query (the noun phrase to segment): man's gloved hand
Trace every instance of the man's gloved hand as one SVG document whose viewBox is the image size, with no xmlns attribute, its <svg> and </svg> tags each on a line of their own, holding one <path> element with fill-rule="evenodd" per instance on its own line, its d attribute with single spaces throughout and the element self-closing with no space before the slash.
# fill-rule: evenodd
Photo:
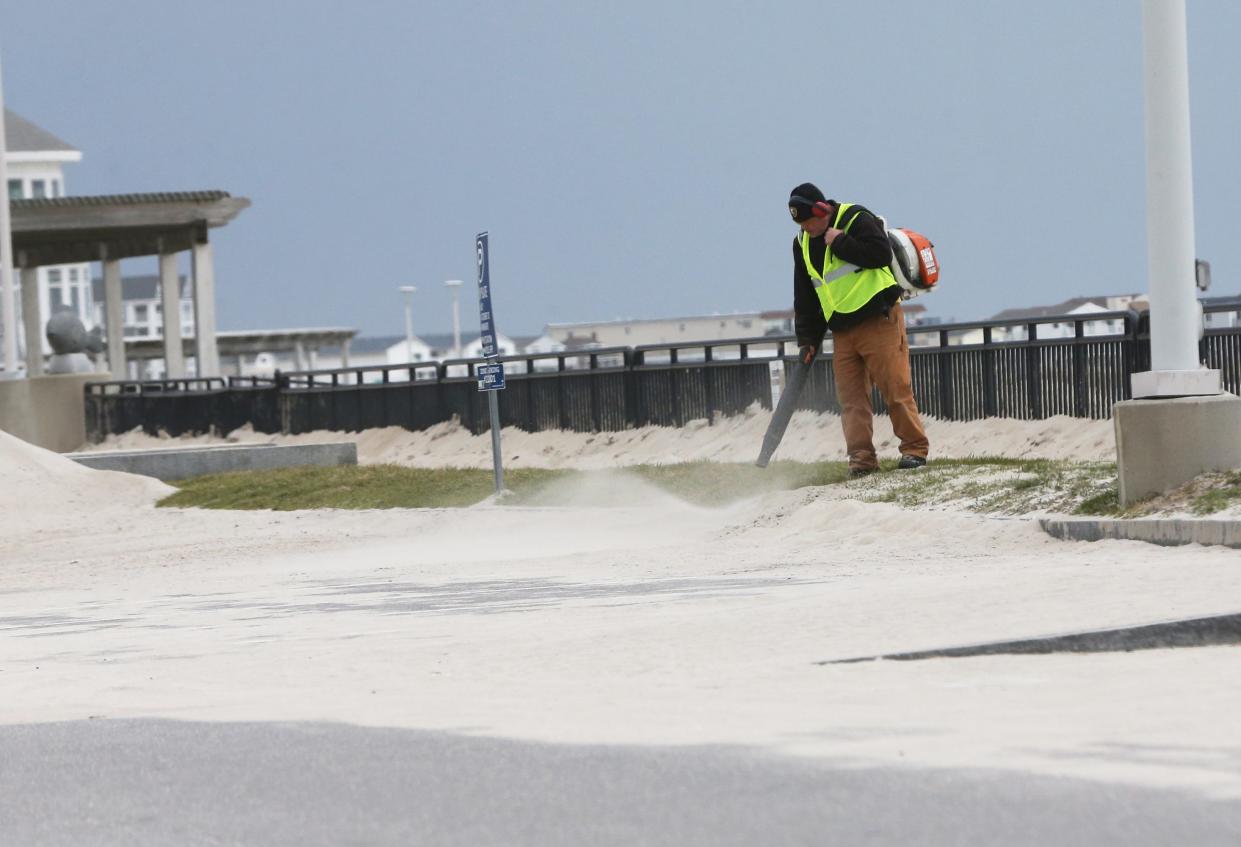
<svg viewBox="0 0 1241 847">
<path fill-rule="evenodd" d="M 799 348 L 799 360 L 804 364 L 808 365 L 812 363 L 817 351 L 815 345 L 801 345 Z"/>
</svg>

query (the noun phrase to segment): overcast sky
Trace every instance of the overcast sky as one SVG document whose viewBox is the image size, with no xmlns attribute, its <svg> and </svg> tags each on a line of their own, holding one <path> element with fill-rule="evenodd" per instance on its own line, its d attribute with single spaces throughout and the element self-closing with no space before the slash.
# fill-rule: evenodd
<svg viewBox="0 0 1241 847">
<path fill-rule="evenodd" d="M 1147 287 L 1140 3 L 1135 0 L 1065 0 L 1035 4 L 995 2 L 622 2 L 397 2 L 108 0 L 0 0 L 4 93 L 7 106 L 84 151 L 82 163 L 67 166 L 68 190 L 75 195 L 221 188 L 254 203 L 215 238 L 220 329 L 353 325 L 365 335 L 403 334 L 401 284 L 417 284 L 415 332 L 448 332 L 451 301 L 442 281 L 463 277 L 463 325 L 475 332 L 473 235 L 489 229 L 497 325 L 507 334 L 535 334 L 547 323 L 790 308 L 793 228 L 784 205 L 791 186 L 811 179 L 834 198 L 860 203 L 932 238 L 944 267 L 940 290 L 921 299 L 934 316 L 964 320 L 1081 295 L 1145 291 Z M 1188 27 L 1198 256 L 1212 261 L 1216 295 L 1241 293 L 1234 231 L 1241 220 L 1240 2 L 1190 0 Z M 154 273 L 155 260 L 126 261 L 125 273 Z"/>
</svg>

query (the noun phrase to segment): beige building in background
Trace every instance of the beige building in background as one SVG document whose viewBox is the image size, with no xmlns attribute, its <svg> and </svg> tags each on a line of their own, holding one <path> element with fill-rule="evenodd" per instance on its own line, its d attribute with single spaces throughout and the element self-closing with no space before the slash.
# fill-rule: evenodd
<svg viewBox="0 0 1241 847">
<path fill-rule="evenodd" d="M 575 350 L 590 347 L 632 347 L 651 344 L 672 344 L 697 341 L 715 341 L 737 338 L 749 338 L 784 333 L 782 318 L 767 315 L 781 315 L 785 313 L 746 312 L 742 313 L 647 319 L 619 319 L 608 321 L 548 324 L 545 329 L 546 336 Z"/>
</svg>

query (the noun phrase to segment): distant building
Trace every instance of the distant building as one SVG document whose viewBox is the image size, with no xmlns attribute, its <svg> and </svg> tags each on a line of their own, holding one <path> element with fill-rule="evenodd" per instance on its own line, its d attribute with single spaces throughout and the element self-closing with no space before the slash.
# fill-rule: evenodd
<svg viewBox="0 0 1241 847">
<path fill-rule="evenodd" d="M 403 364 L 411 362 L 419 363 L 434 360 L 431 346 L 416 335 L 411 338 L 400 337 L 384 350 L 386 364 Z"/>
<path fill-rule="evenodd" d="M 570 351 L 592 347 L 627 347 L 700 341 L 714 341 L 771 336 L 789 336 L 795 334 L 795 317 L 792 309 L 666 318 L 621 320 L 581 323 L 564 323 L 548 324 L 545 330 L 547 337 L 563 343 Z M 906 302 L 902 305 L 908 326 L 916 326 L 936 322 L 926 315 L 927 309 L 922 303 Z"/>
<path fill-rule="evenodd" d="M 793 335 L 795 331 L 795 316 L 793 308 L 785 310 L 776 310 L 761 312 L 759 316 L 762 325 L 760 334 L 766 336 L 778 336 Z"/>
<path fill-rule="evenodd" d="M 517 343 L 512 338 L 496 332 L 496 338 L 497 356 L 510 356 L 518 354 L 519 350 Z M 477 358 L 482 357 L 482 341 L 481 337 L 463 345 L 461 358 Z"/>
<path fill-rule="evenodd" d="M 556 339 L 549 332 L 544 334 L 525 344 L 522 349 L 522 353 L 531 354 L 556 353 L 565 351 L 568 347 L 564 342 Z"/>
<path fill-rule="evenodd" d="M 63 165 L 81 161 L 82 153 L 54 135 L 6 108 L 3 122 L 7 147 L 6 158 L 8 173 L 8 199 L 58 198 L 66 196 Z M 41 267 L 37 269 L 41 315 L 47 318 L 59 311 L 72 310 L 89 329 L 97 323 L 92 293 L 91 277 L 88 263 Z M 52 352 L 43 338 L 44 354 Z M 19 319 L 18 326 L 19 336 L 25 331 Z M 19 275 L 14 274 L 14 284 L 20 286 Z"/>
<path fill-rule="evenodd" d="M 1012 319 L 1031 320 L 1064 315 L 1077 316 L 1110 311 L 1145 311 L 1149 309 L 1148 295 L 1143 293 L 1079 297 L 1046 306 L 1004 310 L 992 316 L 992 320 L 1008 320 Z M 1205 328 L 1225 328 L 1241 325 L 1241 294 L 1221 297 L 1200 297 L 1199 302 L 1204 307 L 1235 306 L 1236 308 L 1204 314 L 1203 320 Z M 1072 337 L 1074 333 L 1074 321 L 1040 323 L 1036 330 L 1038 339 Z M 1118 334 L 1124 331 L 1123 319 L 1088 321 L 1082 329 L 1086 336 Z M 1025 324 L 1006 328 L 994 327 L 992 333 L 993 340 L 1025 340 L 1028 334 Z M 976 330 L 977 342 L 981 342 L 981 330 Z"/>
<path fill-rule="evenodd" d="M 715 341 L 734 338 L 758 337 L 766 333 L 768 324 L 762 312 L 724 314 L 648 319 L 620 319 L 596 322 L 547 324 L 545 331 L 547 336 L 568 346 L 585 342 L 600 347 L 623 347 L 696 341 Z"/>
<path fill-rule="evenodd" d="M 1117 294 L 1074 298 L 1058 303 L 1045 306 L 1006 309 L 992 316 L 991 320 L 1033 320 L 1050 317 L 1083 315 L 1128 309 L 1138 294 Z M 1074 320 L 1059 322 L 1039 323 L 1036 327 L 1036 337 L 1040 339 L 1074 337 Z M 1090 336 L 1118 334 L 1124 331 L 1123 319 L 1089 321 L 1083 328 L 1084 334 Z M 1006 341 L 1027 340 L 1028 332 L 1026 324 L 992 328 L 992 341 Z M 962 343 L 982 343 L 982 330 L 977 330 L 977 340 Z"/>
<path fill-rule="evenodd" d="M 1200 298 L 1203 307 L 1218 306 L 1225 306 L 1236 307 L 1225 311 L 1220 311 L 1204 314 L 1204 323 L 1206 328 L 1228 328 L 1241 325 L 1241 294 L 1221 297 L 1206 297 Z"/>
<path fill-rule="evenodd" d="M 162 338 L 162 304 L 158 275 L 136 275 L 122 278 L 123 331 L 126 338 Z M 182 338 L 192 336 L 194 332 L 192 285 L 186 276 L 182 275 L 177 279 L 180 293 L 180 322 Z M 102 325 L 104 321 L 103 315 L 104 283 L 102 279 L 94 279 L 92 283 L 93 309 L 92 320 L 94 324 Z"/>
</svg>

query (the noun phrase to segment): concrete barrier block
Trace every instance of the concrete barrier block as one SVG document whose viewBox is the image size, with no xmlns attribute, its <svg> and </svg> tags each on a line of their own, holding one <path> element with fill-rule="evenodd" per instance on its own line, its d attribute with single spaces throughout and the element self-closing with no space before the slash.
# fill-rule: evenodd
<svg viewBox="0 0 1241 847">
<path fill-rule="evenodd" d="M 357 446 L 352 442 L 296 445 L 234 445 L 131 451 L 105 451 L 65 454 L 71 459 L 91 468 L 147 475 L 168 482 L 206 475 L 247 470 L 260 470 L 299 466 L 357 465 Z"/>
<path fill-rule="evenodd" d="M 84 388 L 87 383 L 110 379 L 108 374 L 60 374 L 17 379 L 0 379 L 0 429 L 31 444 L 57 452 L 62 452 L 80 449 L 86 442 Z"/>
<path fill-rule="evenodd" d="M 1122 506 L 1170 490 L 1205 472 L 1230 470 L 1241 466 L 1241 398 L 1228 393 L 1198 397 L 1143 399 L 1118 402 L 1112 408 L 1117 447 L 1119 500 Z"/>
</svg>

